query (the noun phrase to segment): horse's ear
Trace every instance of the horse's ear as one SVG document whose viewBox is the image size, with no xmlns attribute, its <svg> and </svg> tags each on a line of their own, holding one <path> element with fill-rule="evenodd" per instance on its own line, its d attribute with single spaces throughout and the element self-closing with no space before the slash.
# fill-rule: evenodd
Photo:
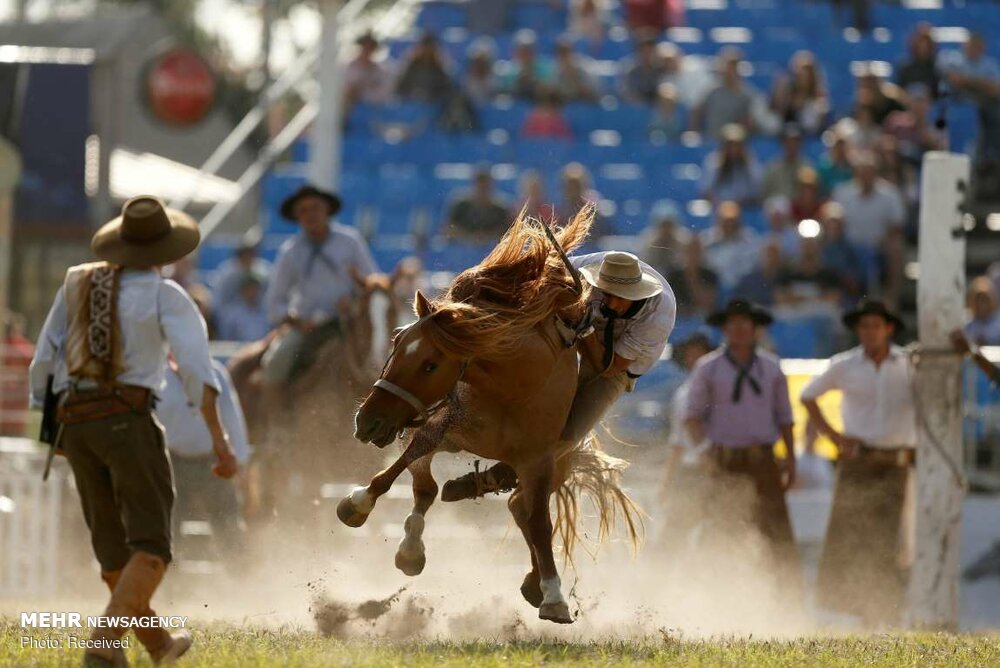
<svg viewBox="0 0 1000 668">
<path fill-rule="evenodd" d="M 421 318 L 431 314 L 432 308 L 429 302 L 420 290 L 417 290 L 415 294 L 414 307 L 416 315 Z"/>
</svg>

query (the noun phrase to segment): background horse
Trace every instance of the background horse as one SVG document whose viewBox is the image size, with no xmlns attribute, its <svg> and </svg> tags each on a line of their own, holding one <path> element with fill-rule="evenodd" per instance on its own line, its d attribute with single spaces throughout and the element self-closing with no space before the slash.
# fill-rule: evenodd
<svg viewBox="0 0 1000 668">
<path fill-rule="evenodd" d="M 402 303 L 395 291 L 396 282 L 404 275 L 398 268 L 392 275 L 374 274 L 364 278 L 354 274 L 358 298 L 340 308 L 341 333 L 327 341 L 317 350 L 314 363 L 278 392 L 269 392 L 260 382 L 261 358 L 280 330 L 240 350 L 229 362 L 229 369 L 244 409 L 250 440 L 256 448 L 251 474 L 247 516 L 267 517 L 274 514 L 278 505 L 290 496 L 316 494 L 324 482 L 354 480 L 359 472 L 378 464 L 381 458 L 350 438 L 337 445 L 336 457 L 331 457 L 328 434 L 349 432 L 358 402 L 378 375 L 371 349 L 378 344 L 374 339 L 373 311 L 385 318 L 384 331 L 395 329 L 402 311 Z M 382 306 L 373 309 L 373 304 L 380 301 Z"/>
<path fill-rule="evenodd" d="M 377 500 L 406 467 L 413 475 L 414 508 L 404 524 L 405 535 L 396 556 L 396 565 L 407 574 L 419 574 L 425 563 L 422 535 L 425 514 L 437 496 L 438 487 L 431 475 L 430 459 L 435 450 L 465 451 L 509 464 L 517 471 L 519 482 L 507 505 L 529 548 L 532 567 L 520 589 L 525 598 L 539 609 L 539 618 L 562 623 L 574 621 L 563 596 L 553 553 L 553 535 L 558 529 L 568 557 L 577 535 L 578 497 L 588 492 L 599 513 L 601 538 L 605 537 L 619 514 L 625 519 L 633 545 L 637 542 L 636 507 L 618 484 L 624 463 L 587 444 L 559 441 L 577 386 L 578 364 L 576 350 L 563 345 L 554 323 L 557 315 L 575 323 L 582 317 L 584 298 L 540 224 L 521 215 L 497 246 L 479 265 L 458 275 L 445 296 L 431 303 L 418 291 L 414 308 L 420 320 L 398 333 L 384 371 L 357 414 L 355 437 L 383 448 L 408 428 L 414 428 L 402 457 L 340 503 L 337 516 L 350 527 L 363 525 Z M 558 243 L 570 251 L 583 243 L 593 219 L 593 210 L 585 210 L 557 235 Z M 550 496 L 557 495 L 555 531 L 550 512 Z"/>
</svg>

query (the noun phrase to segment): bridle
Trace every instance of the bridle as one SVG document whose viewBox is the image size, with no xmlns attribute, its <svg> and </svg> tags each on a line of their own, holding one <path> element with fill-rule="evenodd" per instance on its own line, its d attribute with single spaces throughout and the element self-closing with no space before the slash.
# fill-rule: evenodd
<svg viewBox="0 0 1000 668">
<path fill-rule="evenodd" d="M 429 418 L 441 409 L 456 396 L 457 383 L 462 379 L 466 370 L 470 364 L 470 360 L 464 360 L 461 365 L 459 375 L 453 388 L 445 397 L 427 406 L 419 397 L 404 388 L 384 378 L 385 373 L 395 356 L 400 341 L 409 329 L 422 323 L 435 315 L 431 313 L 397 330 L 390 353 L 384 365 L 379 378 L 374 382 L 373 387 L 380 389 L 402 400 L 417 411 L 416 417 L 407 423 L 405 427 L 416 427 L 421 426 L 427 422 Z"/>
</svg>

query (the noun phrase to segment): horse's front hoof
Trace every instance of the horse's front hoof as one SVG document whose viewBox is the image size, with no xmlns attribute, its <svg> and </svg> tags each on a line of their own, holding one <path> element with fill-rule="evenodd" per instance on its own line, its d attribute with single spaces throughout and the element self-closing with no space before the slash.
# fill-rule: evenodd
<svg viewBox="0 0 1000 668">
<path fill-rule="evenodd" d="M 349 527 L 356 528 L 363 526 L 368 518 L 368 514 L 359 512 L 350 497 L 346 497 L 337 505 L 337 515 L 341 522 Z"/>
<path fill-rule="evenodd" d="M 544 598 L 540 583 L 540 577 L 537 572 L 531 571 L 525 575 L 524 579 L 520 588 L 522 595 L 527 602 L 535 608 L 540 608 Z"/>
<path fill-rule="evenodd" d="M 422 554 L 415 556 L 409 556 L 405 555 L 401 552 L 397 552 L 395 556 L 395 564 L 396 568 L 408 576 L 416 576 L 422 573 L 426 564 L 426 555 Z"/>
<path fill-rule="evenodd" d="M 539 608 L 539 618 L 543 620 L 549 621 L 560 624 L 572 624 L 574 620 L 570 613 L 567 602 L 562 601 L 554 603 L 542 603 Z"/>
</svg>

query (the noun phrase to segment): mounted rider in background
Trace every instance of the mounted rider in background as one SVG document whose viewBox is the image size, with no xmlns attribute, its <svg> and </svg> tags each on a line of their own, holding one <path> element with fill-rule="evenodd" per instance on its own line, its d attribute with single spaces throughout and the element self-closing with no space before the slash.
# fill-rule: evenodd
<svg viewBox="0 0 1000 668">
<path fill-rule="evenodd" d="M 341 310 L 355 297 L 356 279 L 364 279 L 378 270 L 366 242 L 355 229 L 330 221 L 341 210 L 341 199 L 336 195 L 306 184 L 282 202 L 280 213 L 284 218 L 299 225 L 302 231 L 281 246 L 265 299 L 269 318 L 275 326 L 288 325 L 263 357 L 263 383 L 270 387 L 282 387 L 310 366 L 320 345 L 342 333 Z"/>
</svg>

